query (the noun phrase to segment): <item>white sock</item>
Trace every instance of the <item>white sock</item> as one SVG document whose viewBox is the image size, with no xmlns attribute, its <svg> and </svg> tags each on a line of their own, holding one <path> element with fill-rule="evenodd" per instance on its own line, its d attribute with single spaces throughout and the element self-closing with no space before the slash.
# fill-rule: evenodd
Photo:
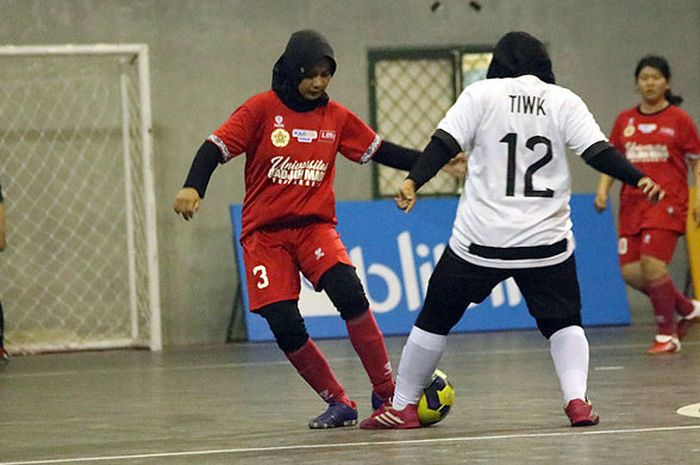
<svg viewBox="0 0 700 465">
<path fill-rule="evenodd" d="M 398 410 L 402 410 L 409 404 L 417 404 L 424 389 L 430 381 L 445 348 L 447 336 L 431 333 L 414 326 L 402 351 L 397 374 L 395 390 L 392 407 Z"/>
<path fill-rule="evenodd" d="M 579 326 L 570 326 L 559 330 L 550 337 L 550 351 L 559 380 L 565 404 L 575 398 L 585 399 L 586 395 L 589 358 L 589 346 L 583 329 Z"/>
</svg>

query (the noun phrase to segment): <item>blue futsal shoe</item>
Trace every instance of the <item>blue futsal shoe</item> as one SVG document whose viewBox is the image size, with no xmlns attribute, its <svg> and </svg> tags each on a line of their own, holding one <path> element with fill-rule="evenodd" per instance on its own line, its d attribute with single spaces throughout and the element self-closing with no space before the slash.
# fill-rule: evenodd
<svg viewBox="0 0 700 465">
<path fill-rule="evenodd" d="M 314 429 L 324 429 L 351 426 L 356 425 L 358 420 L 358 413 L 356 408 L 356 404 L 352 401 L 352 406 L 336 401 L 331 401 L 328 406 L 327 410 L 323 413 L 309 422 L 309 428 Z"/>
</svg>

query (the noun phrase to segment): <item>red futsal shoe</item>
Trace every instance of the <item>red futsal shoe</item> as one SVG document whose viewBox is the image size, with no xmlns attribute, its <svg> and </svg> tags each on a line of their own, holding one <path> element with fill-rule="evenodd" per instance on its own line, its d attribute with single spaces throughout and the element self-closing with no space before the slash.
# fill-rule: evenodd
<svg viewBox="0 0 700 465">
<path fill-rule="evenodd" d="M 681 351 L 681 345 L 678 338 L 674 336 L 670 335 L 656 335 L 654 341 L 651 346 L 647 349 L 646 354 L 651 355 L 659 355 L 675 353 Z"/>
<path fill-rule="evenodd" d="M 362 421 L 359 425 L 360 429 L 407 429 L 418 428 L 422 426 L 418 418 L 417 405 L 409 404 L 402 410 L 396 410 L 390 405 L 385 405 L 372 413 L 370 417 Z"/>
<path fill-rule="evenodd" d="M 564 409 L 570 421 L 572 427 L 592 426 L 599 423 L 599 415 L 588 400 L 576 399 L 572 399 Z"/>
</svg>

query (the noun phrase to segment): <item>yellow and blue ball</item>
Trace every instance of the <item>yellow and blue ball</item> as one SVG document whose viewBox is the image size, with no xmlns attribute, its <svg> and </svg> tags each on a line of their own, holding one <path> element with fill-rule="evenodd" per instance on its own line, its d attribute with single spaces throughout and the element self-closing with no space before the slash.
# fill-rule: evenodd
<svg viewBox="0 0 700 465">
<path fill-rule="evenodd" d="M 436 369 L 429 384 L 424 390 L 418 404 L 418 415 L 420 423 L 425 426 L 431 425 L 439 422 L 445 418 L 450 411 L 454 401 L 454 396 L 455 392 L 454 388 L 443 371 Z"/>
</svg>

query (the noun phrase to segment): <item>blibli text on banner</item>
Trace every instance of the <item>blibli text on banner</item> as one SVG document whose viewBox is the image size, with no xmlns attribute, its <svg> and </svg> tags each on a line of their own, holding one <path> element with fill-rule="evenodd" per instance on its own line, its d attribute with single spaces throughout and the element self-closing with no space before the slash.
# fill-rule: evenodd
<svg viewBox="0 0 700 465">
<path fill-rule="evenodd" d="M 452 199 L 421 199 L 410 215 L 398 210 L 392 200 L 353 202 L 337 202 L 338 229 L 365 289 L 372 309 L 385 335 L 408 334 L 421 308 L 431 274 L 447 244 L 458 200 Z M 617 265 L 615 229 L 609 209 L 602 215 L 594 212 L 592 195 L 580 194 L 572 196 L 572 216 L 577 243 L 576 258 L 581 287 L 584 323 L 588 325 L 620 325 L 631 323 L 624 285 Z M 485 331 L 534 328 L 536 323 L 529 315 L 524 300 L 513 280 L 507 280 L 496 286 L 485 302 L 470 307 L 452 332 Z M 346 337 L 345 325 L 325 293 L 317 293 L 307 281 L 303 279 L 299 305 L 311 337 Z M 234 242 L 246 316 L 248 338 L 252 341 L 273 340 L 272 335 L 263 319 L 249 312 L 242 252 L 239 242 L 241 230 L 241 205 L 232 205 L 230 209 L 234 232 Z"/>
</svg>

